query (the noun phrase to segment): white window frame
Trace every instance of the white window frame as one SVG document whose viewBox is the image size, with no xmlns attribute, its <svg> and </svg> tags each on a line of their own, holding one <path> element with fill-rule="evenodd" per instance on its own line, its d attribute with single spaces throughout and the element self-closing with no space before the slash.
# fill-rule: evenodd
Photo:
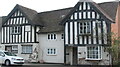
<svg viewBox="0 0 120 67">
<path fill-rule="evenodd" d="M 19 26 L 15 26 L 13 27 L 12 28 L 12 34 L 20 34 L 21 32 L 21 27 Z"/>
<path fill-rule="evenodd" d="M 62 41 L 64 38 L 64 34 L 62 32 L 61 37 Z"/>
<path fill-rule="evenodd" d="M 86 46 L 86 60 L 101 60 L 102 59 L 102 46 Z M 93 50 L 93 49 L 92 50 L 91 49 L 89 53 L 91 52 L 91 53 L 93 53 L 93 51 L 95 52 L 96 51 L 99 53 L 96 56 L 98 56 L 98 58 L 92 57 L 95 56 L 95 54 L 89 54 L 89 56 L 92 55 L 91 58 L 90 57 L 88 57 L 88 48 L 90 48 L 90 47 L 92 48 L 95 47 L 95 48 L 98 48 L 98 50 Z M 92 51 L 92 52 L 91 51 Z"/>
<path fill-rule="evenodd" d="M 22 54 L 32 54 L 33 51 L 33 46 L 32 45 L 22 45 Z M 28 51 L 28 46 L 30 49 L 29 49 L 30 51 Z M 24 47 L 24 48 L 23 48 Z M 31 47 L 31 48 L 30 47 Z"/>
<path fill-rule="evenodd" d="M 79 24 L 80 30 L 80 34 L 91 34 L 91 22 L 80 22 L 80 26 Z"/>
<path fill-rule="evenodd" d="M 28 24 L 26 27 L 25 25 L 25 30 L 26 32 L 30 32 L 31 28 L 30 24 L 29 26 Z"/>
<path fill-rule="evenodd" d="M 50 40 L 56 40 L 57 38 L 57 34 L 55 33 L 51 33 L 47 35 L 47 39 Z"/>
<path fill-rule="evenodd" d="M 56 48 L 47 48 L 47 55 L 57 55 L 57 49 Z M 48 49 L 50 50 L 50 53 L 48 53 Z M 51 54 L 51 49 L 52 49 L 52 53 Z M 54 52 L 55 52 L 55 53 L 54 54 Z"/>
<path fill-rule="evenodd" d="M 18 45 L 12 45 L 12 52 L 17 53 L 18 53 Z"/>
</svg>

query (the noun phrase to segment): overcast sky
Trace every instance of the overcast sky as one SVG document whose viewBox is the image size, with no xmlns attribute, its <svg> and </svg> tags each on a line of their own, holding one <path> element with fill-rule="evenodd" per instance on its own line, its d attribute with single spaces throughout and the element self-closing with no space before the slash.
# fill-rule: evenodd
<svg viewBox="0 0 120 67">
<path fill-rule="evenodd" d="M 0 16 L 5 16 L 9 14 L 10 12 L 15 6 L 17 4 L 30 8 L 37 11 L 38 12 L 48 11 L 60 9 L 65 8 L 76 6 L 74 5 L 80 0 L 0 0 Z M 114 0 L 92 0 L 97 3 L 112 1 L 116 1 Z"/>
</svg>

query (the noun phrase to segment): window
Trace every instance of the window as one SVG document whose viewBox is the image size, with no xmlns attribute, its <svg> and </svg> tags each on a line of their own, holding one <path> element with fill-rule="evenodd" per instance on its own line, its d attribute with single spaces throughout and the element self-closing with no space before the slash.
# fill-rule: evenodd
<svg viewBox="0 0 120 67">
<path fill-rule="evenodd" d="M 28 26 L 25 26 L 25 31 L 30 32 L 30 28 L 32 27 Z"/>
<path fill-rule="evenodd" d="M 101 48 L 102 50 L 101 46 L 88 46 L 87 49 L 87 55 L 86 59 L 91 60 L 100 60 L 101 58 Z"/>
<path fill-rule="evenodd" d="M 47 54 L 50 55 L 56 55 L 56 49 L 54 48 L 48 48 L 47 50 Z"/>
<path fill-rule="evenodd" d="M 96 20 L 96 21 L 98 28 L 101 28 L 101 21 Z"/>
<path fill-rule="evenodd" d="M 61 34 L 61 39 L 64 39 L 64 34 Z"/>
<path fill-rule="evenodd" d="M 27 54 L 31 54 L 32 52 L 32 45 L 22 45 L 22 53 Z"/>
<path fill-rule="evenodd" d="M 13 46 L 12 47 L 12 52 L 14 53 L 18 53 L 18 47 L 19 46 L 15 45 Z"/>
<path fill-rule="evenodd" d="M 18 53 L 18 46 L 17 45 L 14 45 L 10 46 L 5 46 L 5 50 L 10 52 L 17 53 Z"/>
<path fill-rule="evenodd" d="M 12 27 L 12 34 L 20 34 L 21 32 L 21 27 L 19 26 L 14 26 L 16 27 Z"/>
<path fill-rule="evenodd" d="M 48 39 L 51 40 L 55 40 L 56 38 L 56 34 L 48 34 Z"/>
<path fill-rule="evenodd" d="M 89 22 L 80 22 L 80 34 L 90 34 L 91 33 L 91 29 L 90 26 L 91 28 L 91 23 Z"/>
</svg>

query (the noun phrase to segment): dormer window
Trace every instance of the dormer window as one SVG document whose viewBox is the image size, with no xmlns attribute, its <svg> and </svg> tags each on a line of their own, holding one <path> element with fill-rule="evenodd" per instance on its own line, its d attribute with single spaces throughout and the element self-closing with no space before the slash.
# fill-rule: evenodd
<svg viewBox="0 0 120 67">
<path fill-rule="evenodd" d="M 80 22 L 80 35 L 84 35 L 91 34 L 91 23 L 89 22 Z"/>
<path fill-rule="evenodd" d="M 15 26 L 13 27 L 12 28 L 12 34 L 20 34 L 21 32 L 21 27 L 19 26 Z"/>
</svg>

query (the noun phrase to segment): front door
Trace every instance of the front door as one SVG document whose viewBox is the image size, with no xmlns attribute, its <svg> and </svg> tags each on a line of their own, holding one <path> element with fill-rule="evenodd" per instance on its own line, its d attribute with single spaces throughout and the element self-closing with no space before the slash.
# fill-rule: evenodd
<svg viewBox="0 0 120 67">
<path fill-rule="evenodd" d="M 73 65 L 77 65 L 78 63 L 78 49 L 77 51 L 78 47 L 73 47 Z"/>
</svg>

